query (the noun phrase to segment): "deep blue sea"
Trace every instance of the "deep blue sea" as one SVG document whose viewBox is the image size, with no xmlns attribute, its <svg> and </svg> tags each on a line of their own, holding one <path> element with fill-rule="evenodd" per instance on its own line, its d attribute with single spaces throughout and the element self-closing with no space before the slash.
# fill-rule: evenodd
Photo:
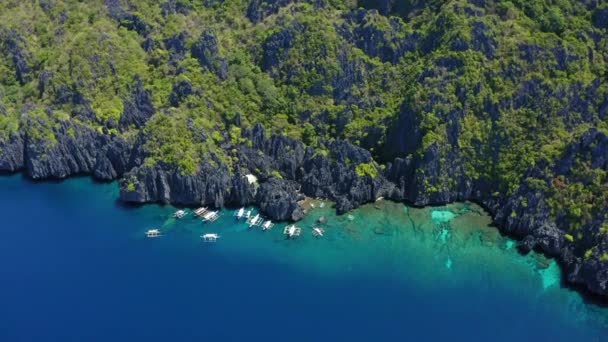
<svg viewBox="0 0 608 342">
<path fill-rule="evenodd" d="M 608 341 L 608 309 L 586 303 L 579 294 L 560 286 L 560 272 L 555 262 L 537 254 L 518 255 L 513 242 L 488 225 L 491 219 L 473 204 L 462 203 L 438 208 L 415 209 L 391 202 L 372 203 L 344 216 L 334 216 L 330 203 L 313 202 L 316 208 L 299 225 L 304 231 L 298 240 L 284 240 L 281 224 L 269 232 L 250 230 L 228 211 L 215 223 L 205 224 L 189 215 L 179 221 L 171 218 L 175 207 L 150 205 L 129 209 L 117 204 L 117 184 L 94 184 L 88 177 L 59 182 L 32 183 L 17 175 L 0 178 L 0 341 L 326 341 Z M 321 214 L 328 218 L 325 238 L 313 239 L 310 228 Z M 203 232 L 216 232 L 222 236 L 216 244 L 203 243 L 199 237 Z M 144 238 L 145 230 L 158 227 L 164 235 L 156 239 Z"/>
</svg>

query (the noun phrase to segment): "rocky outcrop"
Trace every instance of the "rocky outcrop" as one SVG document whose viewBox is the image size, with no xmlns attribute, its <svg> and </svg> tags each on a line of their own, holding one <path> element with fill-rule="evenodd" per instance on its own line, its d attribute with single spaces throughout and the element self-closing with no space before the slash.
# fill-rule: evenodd
<svg viewBox="0 0 608 342">
<path fill-rule="evenodd" d="M 191 52 L 192 56 L 198 60 L 201 66 L 216 74 L 222 81 L 228 78 L 228 63 L 226 59 L 219 56 L 219 51 L 217 37 L 211 30 L 207 30 L 202 33 L 200 38 L 192 45 Z"/>
<path fill-rule="evenodd" d="M 236 146 L 235 150 L 238 161 L 235 173 L 231 174 L 226 166 L 217 157 L 206 158 L 213 161 L 200 164 L 198 172 L 192 175 L 183 175 L 177 168 L 162 164 L 152 167 L 145 166 L 137 167 L 126 173 L 121 185 L 121 199 L 127 202 L 150 202 L 177 203 L 187 205 L 211 205 L 215 206 L 257 204 L 273 220 L 299 220 L 304 213 L 298 203 L 305 196 L 328 198 L 336 202 L 338 212 L 343 213 L 382 196 L 386 196 L 393 191 L 394 185 L 379 174 L 375 176 L 359 175 L 355 169 L 361 164 L 374 164 L 373 159 L 368 151 L 341 140 L 327 143 L 327 150 L 332 152 L 326 156 L 316 153 L 312 148 L 307 148 L 299 141 L 280 135 L 272 135 L 268 137 L 263 126 L 258 124 L 252 129 L 243 131 L 243 138 L 251 143 Z M 250 183 L 246 175 L 253 174 L 258 178 L 258 183 Z M 122 164 L 114 161 L 113 165 Z"/>
<path fill-rule="evenodd" d="M 0 172 L 15 172 L 23 169 L 24 165 L 24 144 L 22 136 L 19 134 L 13 134 L 1 141 L 0 139 Z"/>
<path fill-rule="evenodd" d="M 357 165 L 373 163 L 370 153 L 343 140 L 336 140 L 329 144 L 330 156 L 326 157 L 319 154 L 315 154 L 313 150 L 308 149 L 302 169 L 301 181 L 303 194 L 313 197 L 329 198 L 336 202 L 336 208 L 339 214 L 344 213 L 365 203 L 373 201 L 379 197 L 387 196 L 394 186 L 387 181 L 383 176 L 359 175 L 356 171 Z"/>
<path fill-rule="evenodd" d="M 177 107 L 189 96 L 195 93 L 191 83 L 186 80 L 181 80 L 173 85 L 172 91 L 169 97 L 169 102 L 173 107 Z"/>
<path fill-rule="evenodd" d="M 161 7 L 161 14 L 165 17 L 174 14 L 180 14 L 187 15 L 190 11 L 192 9 L 190 5 L 186 3 L 180 1 L 174 0 L 166 0 L 164 4 Z"/>
<path fill-rule="evenodd" d="M 189 34 L 184 31 L 178 33 L 163 40 L 164 47 L 169 53 L 170 58 L 169 60 L 169 64 L 177 67 L 178 62 L 183 59 L 187 50 L 187 39 L 189 38 Z M 157 62 L 160 63 L 160 61 Z"/>
<path fill-rule="evenodd" d="M 191 175 L 183 175 L 176 167 L 160 163 L 154 167 L 146 166 L 136 167 L 127 173 L 121 183 L 121 189 L 120 196 L 123 201 L 127 202 L 144 203 L 149 202 L 172 203 L 187 205 L 212 205 L 216 207 L 223 207 L 229 195 L 231 180 L 230 172 L 226 166 L 214 160 L 217 165 L 213 165 L 209 162 L 200 163 L 198 173 Z"/>
<path fill-rule="evenodd" d="M 120 0 L 106 0 L 105 3 L 110 17 L 117 21 L 119 25 L 126 28 L 126 29 L 134 31 L 143 36 L 148 35 L 151 29 L 149 24 L 144 21 L 140 16 L 135 13 L 130 12 L 124 9 L 122 5 Z"/>
<path fill-rule="evenodd" d="M 128 129 L 130 125 L 140 129 L 155 112 L 150 93 L 144 89 L 143 84 L 140 78 L 136 75 L 131 91 L 131 96 L 124 101 L 123 111 L 121 114 L 119 122 L 119 127 L 123 130 Z"/>
<path fill-rule="evenodd" d="M 15 72 L 16 78 L 22 86 L 30 81 L 30 69 L 28 61 L 31 57 L 25 48 L 25 40 L 16 32 L 11 30 L 7 32 L 0 32 L 0 40 L 2 40 L 2 44 L 0 46 L 4 48 L 2 53 L 7 55 L 11 58 Z"/>
<path fill-rule="evenodd" d="M 52 127 L 46 127 L 44 122 L 38 119 L 25 117 L 23 125 L 30 128 L 25 130 L 19 135 L 11 135 L 9 139 L 1 143 L 0 171 L 9 172 L 24 170 L 27 175 L 33 179 L 60 179 L 79 174 L 90 174 L 101 180 L 112 180 L 121 176 L 136 163 L 141 163 L 141 159 L 136 156 L 140 151 L 133 148 L 133 144 L 126 141 L 121 138 L 104 134 L 80 124 L 67 121 L 60 122 Z M 43 139 L 39 137 L 40 132 L 31 134 L 27 132 L 44 130 L 49 136 Z"/>
<path fill-rule="evenodd" d="M 303 195 L 299 193 L 300 186 L 297 182 L 275 178 L 273 177 L 261 185 L 256 197 L 256 204 L 259 205 L 260 209 L 266 213 L 275 220 L 286 221 L 290 220 L 295 221 L 299 220 L 304 216 L 304 212 L 297 202 L 304 199 Z"/>
<path fill-rule="evenodd" d="M 32 179 L 63 178 L 73 175 L 88 173 L 92 175 L 96 161 L 97 151 L 105 145 L 107 139 L 102 135 L 84 126 L 66 122 L 62 122 L 58 126 L 51 129 L 53 136 L 53 140 L 39 140 L 26 136 L 25 145 L 25 162 L 27 173 Z"/>
<path fill-rule="evenodd" d="M 135 149 L 126 141 L 117 137 L 110 141 L 97 151 L 95 158 L 96 161 L 93 174 L 95 178 L 108 181 L 119 178 L 129 170 L 132 166 L 141 164 L 141 161 L 137 160 L 136 155 L 140 152 Z"/>
<path fill-rule="evenodd" d="M 593 25 L 599 28 L 605 29 L 608 30 L 608 6 L 604 6 L 603 8 L 597 8 L 594 13 L 592 17 L 592 21 Z"/>
<path fill-rule="evenodd" d="M 281 30 L 272 34 L 263 42 L 262 47 L 263 55 L 260 63 L 262 70 L 276 77 L 278 76 L 278 71 L 283 61 L 287 59 L 289 53 L 295 42 L 295 38 L 298 32 L 302 30 L 302 26 L 296 23 L 292 27 Z"/>
<path fill-rule="evenodd" d="M 250 182 L 248 178 L 246 173 L 244 173 L 240 170 L 237 170 L 232 178 L 231 185 L 231 189 L 229 197 L 228 203 L 238 206 L 242 206 L 254 204 L 256 200 L 256 195 L 260 184 Z"/>
<path fill-rule="evenodd" d="M 415 51 L 420 38 L 419 34 L 415 33 L 408 34 L 405 30 L 401 21 L 396 18 L 387 19 L 381 16 L 377 10 L 360 10 L 355 12 L 347 14 L 345 17 L 350 25 L 345 24 L 337 28 L 338 32 L 348 41 L 353 43 L 371 57 L 376 57 L 385 62 L 397 63 L 405 53 Z M 378 27 L 376 23 L 386 20 L 389 28 L 382 27 Z"/>
<path fill-rule="evenodd" d="M 254 23 L 257 23 L 264 20 L 268 16 L 278 13 L 281 8 L 286 6 L 292 3 L 303 2 L 307 2 L 312 4 L 316 9 L 322 8 L 326 6 L 326 0 L 251 0 L 247 8 L 246 15 L 247 18 Z"/>
</svg>

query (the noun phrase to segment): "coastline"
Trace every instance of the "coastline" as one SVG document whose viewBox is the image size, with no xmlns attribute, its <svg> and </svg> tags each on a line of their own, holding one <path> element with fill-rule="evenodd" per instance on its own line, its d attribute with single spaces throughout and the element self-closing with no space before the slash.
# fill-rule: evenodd
<svg viewBox="0 0 608 342">
<path fill-rule="evenodd" d="M 512 340 L 524 331 L 527 338 L 539 336 L 593 341 L 608 329 L 608 310 L 584 304 L 579 293 L 559 287 L 559 270 L 555 263 L 536 253 L 521 257 L 514 248 L 514 242 L 488 226 L 490 218 L 475 205 L 462 203 L 436 208 L 417 209 L 388 201 L 363 206 L 346 215 L 337 216 L 331 207 L 318 208 L 297 224 L 305 230 L 300 238 L 286 240 L 280 223 L 271 231 L 252 230 L 232 217 L 232 212 L 224 210 L 221 218 L 211 225 L 191 217 L 180 220 L 171 218 L 175 207 L 150 204 L 136 209 L 123 208 L 115 204 L 118 193 L 115 183 L 95 184 L 88 178 L 69 179 L 62 183 L 30 184 L 17 177 L 2 179 L 5 216 L 1 253 L 7 260 L 16 259 L 2 267 L 3 272 L 18 270 L 12 281 L 3 284 L 8 322 L 18 322 L 2 334 L 52 336 L 101 336 L 105 339 L 121 340 L 116 334 L 155 335 L 157 339 L 175 338 L 175 327 L 217 336 L 197 324 L 242 327 L 237 335 L 284 337 L 298 327 L 305 328 L 320 320 L 315 329 L 304 329 L 296 335 L 307 341 L 314 338 L 322 330 L 360 340 L 362 331 L 382 339 L 398 336 L 448 338 Z M 434 211 L 450 211 L 456 214 L 447 228 L 452 232 L 443 240 L 442 226 L 432 221 Z M 320 214 L 328 217 L 325 238 L 313 238 L 309 228 Z M 199 237 L 202 232 L 218 232 L 223 237 L 215 244 L 203 244 Z M 164 232 L 162 239 L 147 239 L 143 233 L 151 227 L 157 227 Z M 32 332 L 26 328 L 33 322 L 43 321 L 50 312 L 55 312 L 49 323 Z M 38 205 L 46 224 L 41 226 L 39 218 L 26 214 Z M 69 330 L 59 323 L 74 320 L 85 323 Z M 45 297 L 57 298 L 58 309 L 51 307 Z M 286 328 L 281 318 L 287 316 L 294 322 Z M 100 320 L 108 329 L 103 334 L 97 330 Z M 128 311 L 128 316 L 115 312 L 116 305 Z M 149 326 L 144 323 L 160 319 L 164 324 Z M 278 324 L 271 327 L 268 321 L 273 316 Z M 24 304 L 33 309 L 21 310 Z M 433 329 L 440 322 L 442 329 Z"/>
<path fill-rule="evenodd" d="M 592 292 L 583 284 L 572 283 L 568 281 L 565 266 L 559 256 L 553 255 L 542 249 L 538 248 L 523 250 L 521 248 L 522 239 L 516 235 L 509 234 L 509 232 L 504 230 L 501 226 L 496 224 L 495 216 L 488 208 L 483 201 L 472 200 L 457 201 L 445 203 L 437 203 L 426 205 L 418 205 L 404 201 L 395 201 L 391 199 L 381 199 L 391 203 L 404 205 L 411 208 L 420 209 L 439 208 L 450 205 L 469 202 L 480 207 L 484 214 L 488 215 L 491 219 L 491 226 L 495 227 L 502 236 L 512 239 L 517 243 L 516 248 L 519 254 L 523 257 L 532 251 L 539 253 L 550 260 L 555 260 L 560 269 L 561 278 L 559 282 L 561 286 L 580 294 L 585 303 L 592 304 L 601 307 L 608 308 L 608 297 Z M 114 183 L 119 186 L 118 180 L 113 180 L 97 179 L 94 175 L 84 173 L 73 175 L 63 178 L 33 179 L 28 174 L 22 170 L 13 172 L 6 172 L 0 173 L 0 177 L 20 176 L 24 181 L 35 183 L 61 183 L 67 180 L 75 178 L 86 178 L 91 180 L 95 184 L 107 184 Z M 152 202 L 132 202 L 124 201 L 119 197 L 116 201 L 117 205 L 126 208 L 139 208 L 153 204 L 164 206 L 169 205 L 176 208 L 185 208 L 189 209 L 196 208 L 196 205 L 182 205 L 174 203 L 168 203 L 160 201 Z M 330 200 L 317 198 L 305 197 L 304 201 L 311 203 L 314 202 L 322 201 L 335 212 L 336 210 L 335 203 Z M 240 207 L 237 205 L 231 205 L 229 204 L 215 209 L 231 210 Z M 303 210 L 303 215 L 298 221 L 307 217 L 311 213 L 307 210 Z M 370 201 L 360 205 L 373 205 L 375 201 Z M 291 220 L 282 220 L 277 223 L 282 223 L 295 222 Z M 259 206 L 253 203 L 254 207 L 262 212 Z M 317 208 L 308 206 L 308 210 Z M 348 213 L 338 214 L 338 216 L 345 215 Z"/>
</svg>

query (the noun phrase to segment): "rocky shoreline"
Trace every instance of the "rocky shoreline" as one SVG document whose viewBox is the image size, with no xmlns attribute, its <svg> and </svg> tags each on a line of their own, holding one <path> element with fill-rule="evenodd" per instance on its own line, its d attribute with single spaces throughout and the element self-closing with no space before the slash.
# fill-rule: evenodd
<svg viewBox="0 0 608 342">
<path fill-rule="evenodd" d="M 66 122 L 52 129 L 57 139 L 53 142 L 32 141 L 25 132 L 13 137 L 0 145 L 0 171 L 10 173 L 22 171 L 29 177 L 36 180 L 65 178 L 73 175 L 88 174 L 99 180 L 120 180 L 120 200 L 127 203 L 142 203 L 155 202 L 188 205 L 236 206 L 255 205 L 271 218 L 278 221 L 299 220 L 306 214 L 297 203 L 306 197 L 325 198 L 335 202 L 337 212 L 341 214 L 381 197 L 418 206 L 445 204 L 449 202 L 471 200 L 486 207 L 500 231 L 520 240 L 519 247 L 523 252 L 536 249 L 556 258 L 562 263 L 568 283 L 581 286 L 605 299 L 608 294 L 608 263 L 602 256 L 608 249 L 608 242 L 605 238 L 591 253 L 581 257 L 581 250 L 585 250 L 585 238 L 574 244 L 564 232 L 564 218 L 552 218 L 543 192 L 533 187 L 533 182 L 524 181 L 511 196 L 501 195 L 490 181 L 467 176 L 457 153 L 447 157 L 435 146 L 429 147 L 423 155 L 405 158 L 397 158 L 383 166 L 375 162 L 370 152 L 343 140 L 324 142 L 325 150 L 321 152 L 283 135 L 269 135 L 261 124 L 241 131 L 244 143 L 233 145 L 227 142 L 221 147 L 231 155 L 231 168 L 214 154 L 208 154 L 195 174 L 185 176 L 176 167 L 161 163 L 151 166 L 144 163 L 147 154 L 143 148 L 146 137 L 141 132 L 130 141 L 98 132 L 71 122 Z M 526 178 L 550 183 L 556 175 L 567 175 L 575 156 L 586 156 L 594 167 L 608 169 L 608 136 L 591 128 L 576 143 L 569 146 L 555 165 L 537 165 L 529 170 Z M 583 236 L 593 237 L 592 231 L 598 227 L 582 227 Z M 367 165 L 375 174 L 360 172 L 359 165 Z M 451 177 L 449 185 L 441 175 L 447 168 Z M 256 182 L 250 182 L 249 173 L 258 177 Z M 548 168 L 554 170 L 554 174 L 545 174 Z"/>
</svg>

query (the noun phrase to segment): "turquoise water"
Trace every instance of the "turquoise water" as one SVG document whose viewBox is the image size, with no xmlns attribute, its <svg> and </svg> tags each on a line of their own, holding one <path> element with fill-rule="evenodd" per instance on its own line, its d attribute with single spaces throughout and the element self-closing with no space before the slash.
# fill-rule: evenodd
<svg viewBox="0 0 608 342">
<path fill-rule="evenodd" d="M 298 226 L 304 228 L 301 238 L 286 241 L 282 233 L 284 225 L 277 225 L 269 233 L 237 223 L 229 210 L 215 223 L 203 224 L 190 215 L 180 221 L 170 218 L 176 208 L 155 205 L 127 208 L 118 204 L 116 183 L 95 184 L 86 177 L 55 183 L 31 183 L 18 176 L 0 177 L 0 261 L 0 341 L 147 341 L 234 340 L 393 340 L 510 341 L 514 340 L 605 341 L 608 336 L 608 309 L 584 302 L 578 293 L 560 287 L 561 273 L 555 262 L 537 254 L 518 255 L 514 243 L 489 225 L 490 219 L 477 205 L 464 203 L 435 208 L 416 209 L 385 201 L 367 205 L 344 216 L 335 216 L 330 203 L 312 202 L 316 206 Z M 313 238 L 311 228 L 320 216 L 328 217 L 324 238 Z M 216 244 L 203 244 L 199 236 L 208 231 L 222 235 Z M 157 239 L 144 238 L 145 230 L 158 227 L 164 235 Z"/>
</svg>

